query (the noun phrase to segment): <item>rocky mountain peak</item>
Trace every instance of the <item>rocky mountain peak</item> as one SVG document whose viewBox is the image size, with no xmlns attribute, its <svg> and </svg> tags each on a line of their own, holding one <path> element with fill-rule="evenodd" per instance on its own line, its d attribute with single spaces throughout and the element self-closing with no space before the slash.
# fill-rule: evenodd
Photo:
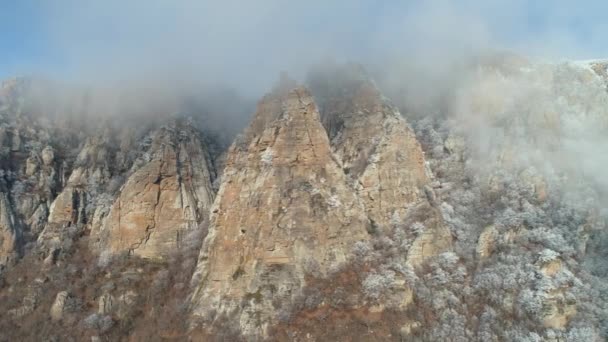
<svg viewBox="0 0 608 342">
<path fill-rule="evenodd" d="M 297 83 L 289 77 L 286 73 L 282 73 L 279 79 L 274 86 L 271 92 L 263 96 L 263 97 L 257 104 L 256 113 L 243 135 L 239 140 L 243 144 L 245 144 L 255 136 L 261 134 L 266 127 L 281 116 L 283 112 L 283 101 L 293 89 L 297 88 Z"/>
<path fill-rule="evenodd" d="M 231 118 L 244 117 L 233 93 L 169 104 L 135 96 L 126 107 L 100 106 L 88 111 L 80 101 L 62 99 L 63 105 L 27 104 L 18 83 L 7 83 L 0 108 L 0 313 L 0 340 L 37 340 L 44 335 L 53 340 L 129 340 L 308 341 L 376 340 L 601 341 L 606 335 L 605 267 L 608 215 L 601 205 L 606 199 L 605 162 L 598 150 L 606 144 L 605 62 L 538 64 L 510 55 L 491 55 L 472 62 L 437 109 L 445 112 L 404 113 L 382 94 L 386 83 L 377 83 L 358 65 L 325 65 L 313 71 L 304 87 L 285 75 L 259 103 L 247 128 L 235 141 L 232 133 L 209 135 L 207 126 L 226 127 L 212 113 L 234 112 Z M 95 118 L 108 107 L 112 115 Z"/>
<path fill-rule="evenodd" d="M 392 226 L 404 224 L 411 225 L 417 220 L 430 227 L 425 238 L 423 253 L 414 248 L 410 254 L 410 261 L 417 263 L 427 256 L 445 250 L 450 245 L 451 236 L 443 224 L 434 196 L 434 191 L 431 186 L 432 176 L 426 164 L 424 153 L 413 131 L 399 111 L 388 99 L 384 97 L 376 85 L 360 66 L 353 65 L 314 72 L 309 81 L 314 92 L 321 94 L 321 116 L 326 129 L 330 132 L 332 149 L 342 164 L 346 173 L 356 182 L 357 193 L 364 203 L 368 214 L 373 223 L 385 231 L 391 230 Z"/>
<path fill-rule="evenodd" d="M 204 144 L 200 139 L 197 131 L 187 123 L 178 122 L 162 127 L 150 135 L 149 148 L 136 162 L 129 177 L 121 188 L 116 199 L 109 209 L 107 216 L 97 233 L 100 237 L 100 249 L 107 249 L 113 253 L 128 252 L 147 258 L 165 258 L 185 243 L 196 243 L 192 239 L 200 241 L 205 232 L 201 224 L 207 217 L 207 212 L 212 202 L 214 195 L 211 185 L 214 177 L 214 173 L 210 158 Z"/>
<path fill-rule="evenodd" d="M 346 261 L 354 243 L 368 239 L 366 228 L 368 223 L 361 204 L 350 187 L 339 163 L 333 156 L 327 135 L 320 121 L 319 114 L 310 92 L 301 86 L 287 92 L 279 91 L 266 96 L 261 100 L 248 132 L 251 138 L 247 145 L 241 148 L 234 147 L 230 150 L 222 182 L 212 212 L 209 233 L 203 246 L 194 280 L 193 313 L 212 326 L 226 317 L 241 322 L 241 328 L 245 334 L 264 335 L 278 313 L 277 304 L 288 307 L 305 286 L 308 265 L 313 265 L 314 271 L 323 274 Z"/>
</svg>

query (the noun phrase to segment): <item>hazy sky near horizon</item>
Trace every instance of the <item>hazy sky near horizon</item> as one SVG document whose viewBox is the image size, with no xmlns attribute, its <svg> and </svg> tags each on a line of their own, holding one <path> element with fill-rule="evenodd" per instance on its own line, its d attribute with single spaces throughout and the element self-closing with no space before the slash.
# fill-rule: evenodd
<svg viewBox="0 0 608 342">
<path fill-rule="evenodd" d="M 68 0 L 37 1 L 33 0 L 0 1 L 0 78 L 16 75 L 39 74 L 49 77 L 83 81 L 112 80 L 169 75 L 177 75 L 236 83 L 246 87 L 266 86 L 279 70 L 301 70 L 307 64 L 325 58 L 366 62 L 378 62 L 389 56 L 417 59 L 435 63 L 488 49 L 508 49 L 528 55 L 556 59 L 584 59 L 608 57 L 608 45 L 604 42 L 608 33 L 608 1 L 522 0 L 432 0 L 428 1 L 316 0 L 301 2 L 274 0 L 247 1 L 143 0 L 120 1 Z"/>
</svg>

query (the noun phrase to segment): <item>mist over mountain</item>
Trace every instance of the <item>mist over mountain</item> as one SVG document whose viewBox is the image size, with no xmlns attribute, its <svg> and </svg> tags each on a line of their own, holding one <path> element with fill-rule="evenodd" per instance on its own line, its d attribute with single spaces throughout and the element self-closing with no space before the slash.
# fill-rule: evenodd
<svg viewBox="0 0 608 342">
<path fill-rule="evenodd" d="M 27 36 L 22 48 L 13 43 L 0 71 L 5 78 L 0 87 L 0 341 L 603 341 L 608 339 L 608 181 L 604 173 L 608 165 L 608 60 L 587 58 L 608 56 L 602 43 L 606 24 L 598 16 L 608 9 L 603 3 L 467 1 L 387 2 L 350 1 L 289 3 L 271 0 L 254 2 L 145 1 L 110 2 L 60 1 L 32 6 L 27 2 L 0 11 L 0 36 L 11 42 Z"/>
</svg>

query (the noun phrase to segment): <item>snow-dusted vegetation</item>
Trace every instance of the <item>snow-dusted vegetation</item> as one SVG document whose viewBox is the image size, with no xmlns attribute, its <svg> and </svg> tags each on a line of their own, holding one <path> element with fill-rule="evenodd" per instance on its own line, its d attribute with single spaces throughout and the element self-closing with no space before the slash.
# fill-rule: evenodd
<svg viewBox="0 0 608 342">
<path fill-rule="evenodd" d="M 575 64 L 537 65 L 509 72 L 498 68 L 478 68 L 453 95 L 454 106 L 442 115 L 425 117 L 413 123 L 439 185 L 437 189 L 444 218 L 454 237 L 455 262 L 448 263 L 440 257 L 430 263 L 415 285 L 416 299 L 420 306 L 431 310 L 435 319 L 422 322 L 418 332 L 423 340 L 471 341 L 600 341 L 608 338 L 608 296 L 606 254 L 607 187 L 605 177 L 608 110 L 608 93 L 601 77 Z"/>
</svg>

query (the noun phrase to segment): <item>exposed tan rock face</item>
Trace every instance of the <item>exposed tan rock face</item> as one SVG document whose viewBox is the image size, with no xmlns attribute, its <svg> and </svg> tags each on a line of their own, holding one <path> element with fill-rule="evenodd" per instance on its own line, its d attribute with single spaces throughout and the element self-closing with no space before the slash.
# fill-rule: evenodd
<svg viewBox="0 0 608 342">
<path fill-rule="evenodd" d="M 345 261 L 354 243 L 368 238 L 365 211 L 350 186 L 339 162 L 333 157 L 327 135 L 320 121 L 318 111 L 307 89 L 297 88 L 289 92 L 279 89 L 261 100 L 251 126 L 240 142 L 235 143 L 229 152 L 221 185 L 212 212 L 210 229 L 202 249 L 193 282 L 195 289 L 192 299 L 193 315 L 214 322 L 227 317 L 239 323 L 241 331 L 247 336 L 262 336 L 281 306 L 287 306 L 305 285 L 305 268 L 310 264 L 323 275 L 331 267 Z"/>
<path fill-rule="evenodd" d="M 48 145 L 43 151 L 37 150 L 30 151 L 30 157 L 25 161 L 24 171 L 24 175 L 28 178 L 24 185 L 27 190 L 14 197 L 14 209 L 29 229 L 29 233 L 34 236 L 38 235 L 44 227 L 54 193 L 60 186 L 55 163 L 53 158 L 49 159 L 49 153 L 53 153 L 53 149 Z M 42 154 L 46 155 L 43 161 Z"/>
<path fill-rule="evenodd" d="M 495 247 L 498 236 L 498 231 L 493 225 L 485 228 L 479 236 L 477 245 L 476 249 L 476 253 L 479 260 L 483 260 L 489 257 L 492 253 Z"/>
<path fill-rule="evenodd" d="M 205 218 L 213 199 L 213 191 L 211 187 L 212 171 L 207 151 L 192 127 L 179 126 L 162 128 L 153 136 L 151 146 L 143 165 L 134 171 L 123 186 L 118 197 L 114 202 L 100 232 L 101 244 L 113 252 L 128 251 L 145 258 L 163 258 L 186 242 L 190 233 L 202 229 L 199 225 Z"/>
<path fill-rule="evenodd" d="M 406 125 L 398 113 L 394 113 L 395 116 L 387 117 L 383 121 L 384 132 L 377 135 L 379 141 L 376 146 L 371 145 L 374 150 L 364 170 L 359 178 L 360 194 L 366 205 L 369 215 L 379 223 L 387 223 L 389 219 L 396 216 L 403 217 L 409 205 L 421 199 L 424 195 L 423 186 L 429 182 L 426 175 L 423 155 L 413 133 Z M 345 136 L 350 135 L 345 131 Z"/>
<path fill-rule="evenodd" d="M 36 115 L 24 110 L 25 102 L 24 94 L 28 92 L 31 81 L 25 78 L 15 78 L 4 81 L 0 86 L 0 143 L 0 158 L 5 159 L 1 168 L 5 170 L 10 169 L 21 176 L 29 177 L 28 182 L 31 182 L 35 192 L 44 192 L 49 191 L 48 187 L 53 187 L 54 175 L 53 165 L 55 161 L 55 152 L 51 144 L 52 134 L 63 133 L 59 129 Z"/>
<path fill-rule="evenodd" d="M 63 317 L 65 304 L 69 296 L 68 292 L 64 291 L 57 293 L 54 303 L 53 303 L 50 311 L 50 315 L 52 319 L 52 320 L 57 321 L 61 320 Z"/>
<path fill-rule="evenodd" d="M 19 231 L 17 229 L 14 215 L 7 197 L 5 193 L 0 193 L 0 267 L 7 264 L 8 261 L 15 256 Z"/>
<path fill-rule="evenodd" d="M 81 226 L 89 222 L 89 216 L 93 214 L 86 211 L 95 208 L 89 204 L 97 202 L 99 193 L 112 177 L 110 169 L 112 160 L 108 151 L 109 147 L 112 143 L 109 132 L 105 131 L 98 135 L 87 139 L 80 151 L 74 164 L 74 168 L 65 182 L 65 186 L 52 203 L 48 211 L 48 221 L 38 239 L 39 247 L 47 249 L 47 254 L 58 246 L 66 233 L 66 226 Z M 50 158 L 48 150 L 41 159 L 46 160 Z"/>
<path fill-rule="evenodd" d="M 429 181 L 425 166 L 424 155 L 414 134 L 396 108 L 389 105 L 371 82 L 360 82 L 350 85 L 349 96 L 340 97 L 333 103 L 326 104 L 324 110 L 324 121 L 329 131 L 333 130 L 331 122 L 340 121 L 341 126 L 334 135 L 331 146 L 342 161 L 347 172 L 360 182 L 359 192 L 366 205 L 369 216 L 379 224 L 388 224 L 395 214 L 402 218 L 409 206 L 424 197 L 424 187 Z"/>
<path fill-rule="evenodd" d="M 69 187 L 64 190 L 55 200 L 51 206 L 50 210 L 49 219 L 49 223 L 59 223 L 74 224 L 81 223 L 85 220 L 84 209 L 84 204 L 86 206 L 85 193 L 80 189 Z"/>
<path fill-rule="evenodd" d="M 112 311 L 114 307 L 114 298 L 110 293 L 106 292 L 99 297 L 98 302 L 98 314 L 103 315 L 111 314 Z"/>
<path fill-rule="evenodd" d="M 131 175 L 151 161 L 141 156 L 146 152 L 152 153 L 149 141 L 143 138 L 157 128 L 168 118 L 152 116 L 136 119 L 126 115 L 120 118 L 102 119 L 75 104 L 73 108 L 65 108 L 53 103 L 42 106 L 30 97 L 31 90 L 28 81 L 17 79 L 0 85 L 0 187 L 6 195 L 9 210 L 14 220 L 15 233 L 22 239 L 5 239 L 6 243 L 16 244 L 11 250 L 20 249 L 21 245 L 36 241 L 35 248 L 42 258 L 51 262 L 73 246 L 72 242 L 90 229 L 89 244 L 95 253 L 107 248 L 108 232 L 103 228 L 115 201 L 119 189 Z M 207 203 L 201 212 L 205 212 L 210 205 L 211 199 L 196 199 L 196 203 Z M 201 216 L 196 208 L 197 216 L 185 213 L 199 225 Z M 164 209 L 158 216 L 171 216 Z M 195 128 L 186 134 L 199 134 Z M 208 158 L 204 163 L 192 162 L 207 167 Z M 184 208 L 188 207 L 190 199 L 185 199 Z M 135 160 L 140 161 L 139 165 L 133 166 Z M 176 117 L 170 121 L 183 120 Z M 205 187 L 211 188 L 206 180 Z M 176 212 L 174 216 L 182 215 Z"/>
<path fill-rule="evenodd" d="M 357 181 L 357 191 L 364 204 L 369 218 L 382 229 L 387 229 L 391 224 L 402 223 L 416 216 L 418 221 L 424 222 L 428 229 L 422 234 L 412 250 L 410 261 L 415 264 L 429 256 L 442 252 L 450 245 L 451 237 L 434 202 L 435 195 L 430 185 L 430 174 L 426 165 L 423 151 L 412 130 L 400 113 L 380 92 L 373 82 L 357 66 L 350 66 L 326 71 L 312 78 L 313 91 L 318 86 L 322 105 L 322 120 L 330 136 L 333 150 L 343 164 L 345 172 Z"/>
<path fill-rule="evenodd" d="M 543 307 L 546 311 L 542 320 L 543 325 L 544 327 L 558 330 L 565 330 L 572 318 L 576 315 L 577 311 L 576 303 L 568 302 L 565 295 L 567 289 L 563 288 L 553 290 L 548 292 L 543 299 Z"/>
<path fill-rule="evenodd" d="M 542 301 L 544 310 L 543 315 L 542 322 L 545 327 L 560 330 L 564 330 L 577 312 L 577 305 L 576 301 L 569 300 L 567 295 L 566 295 L 571 285 L 564 285 L 560 287 L 546 291 Z M 540 271 L 544 276 L 551 278 L 555 277 L 564 270 L 567 270 L 562 261 L 558 258 L 549 261 L 541 262 Z"/>
<path fill-rule="evenodd" d="M 117 179 L 131 168 L 135 159 L 143 152 L 141 148 L 144 144 L 143 138 L 151 129 L 159 124 L 151 119 L 149 123 L 136 126 L 125 118 L 125 122 L 119 121 L 115 122 L 101 121 L 93 132 L 84 131 L 80 141 L 75 139 L 78 145 L 73 147 L 78 154 L 73 157 L 71 151 L 65 151 L 66 146 L 60 146 L 64 150 L 62 155 L 68 155 L 75 158 L 72 163 L 64 163 L 60 169 L 60 179 L 63 190 L 67 190 L 64 199 L 60 199 L 56 205 L 57 209 L 50 214 L 49 222 L 58 223 L 70 222 L 72 218 L 69 198 L 74 191 L 79 192 L 83 191 L 88 194 L 87 202 L 83 205 L 94 203 L 101 194 L 115 191 L 107 187 L 118 188 L 122 183 L 113 184 Z M 47 165 L 50 160 L 57 159 L 57 152 L 46 147 L 39 155 L 42 165 Z M 88 212 L 85 220 L 89 221 L 94 212 Z"/>
<path fill-rule="evenodd" d="M 110 152 L 111 147 L 119 142 L 111 140 L 111 133 L 107 129 L 98 135 L 87 140 L 78 155 L 73 169 L 62 192 L 58 195 L 51 207 L 48 223 L 67 224 L 75 224 L 87 222 L 87 215 L 93 214 L 84 212 L 88 200 L 87 196 L 90 191 L 96 193 L 112 178 L 111 168 L 116 166 L 111 164 L 114 159 Z"/>
<path fill-rule="evenodd" d="M 57 171 L 57 162 L 54 149 L 51 145 L 50 136 L 53 128 L 41 124 L 38 120 L 21 112 L 22 102 L 18 95 L 24 86 L 20 80 L 14 80 L 3 84 L 1 92 L 5 94 L 0 96 L 0 151 L 0 190 L 3 194 L 6 218 L 11 217 L 13 232 L 22 238 L 13 241 L 13 249 L 22 247 L 23 244 L 36 238 L 45 226 L 50 204 L 60 186 Z M 7 243 L 13 239 L 5 239 L 3 244 Z M 4 229 L 0 229 L 6 231 L 6 224 Z"/>
</svg>

